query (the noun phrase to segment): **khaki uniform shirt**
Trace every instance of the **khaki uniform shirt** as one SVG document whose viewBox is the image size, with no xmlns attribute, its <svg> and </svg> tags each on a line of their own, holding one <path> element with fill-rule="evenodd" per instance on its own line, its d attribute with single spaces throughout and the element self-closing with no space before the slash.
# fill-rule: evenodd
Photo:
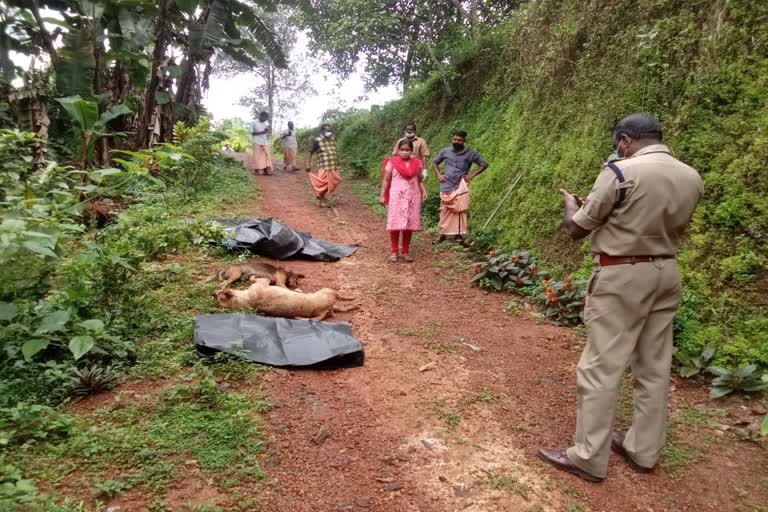
<svg viewBox="0 0 768 512">
<path fill-rule="evenodd" d="M 620 185 L 615 173 L 607 166 L 603 168 L 584 203 L 574 216 L 572 221 L 582 228 L 593 232 L 591 242 L 591 253 L 620 257 L 631 256 L 675 256 L 681 244 L 683 235 L 692 217 L 694 210 L 704 193 L 702 180 L 696 170 L 672 157 L 666 145 L 657 144 L 644 147 L 629 158 L 615 162 L 625 176 L 625 182 Z M 618 208 L 613 207 L 619 196 L 619 188 L 627 189 L 625 199 Z"/>
<path fill-rule="evenodd" d="M 428 159 L 430 155 L 430 152 L 427 144 L 425 140 L 417 136 L 410 140 L 413 144 L 414 148 L 411 156 L 420 160 L 424 163 L 428 163 Z M 397 155 L 399 154 L 398 149 L 398 145 L 399 141 L 406 137 L 402 137 L 396 141 L 392 154 Z"/>
</svg>

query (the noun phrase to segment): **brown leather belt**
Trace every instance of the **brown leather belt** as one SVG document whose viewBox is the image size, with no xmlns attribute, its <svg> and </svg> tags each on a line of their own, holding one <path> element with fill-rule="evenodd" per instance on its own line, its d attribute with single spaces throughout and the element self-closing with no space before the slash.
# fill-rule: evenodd
<svg viewBox="0 0 768 512">
<path fill-rule="evenodd" d="M 618 265 L 642 263 L 652 262 L 655 257 L 647 256 L 616 257 L 605 255 L 599 255 L 599 264 L 602 266 L 607 266 Z"/>
</svg>

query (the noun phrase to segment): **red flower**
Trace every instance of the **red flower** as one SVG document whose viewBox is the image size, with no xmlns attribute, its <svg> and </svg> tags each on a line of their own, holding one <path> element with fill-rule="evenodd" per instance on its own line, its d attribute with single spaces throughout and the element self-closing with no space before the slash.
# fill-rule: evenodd
<svg viewBox="0 0 768 512">
<path fill-rule="evenodd" d="M 565 281 L 566 283 L 570 283 L 572 282 L 572 278 L 573 277 L 570 276 L 566 277 Z"/>
<path fill-rule="evenodd" d="M 498 251 L 492 250 L 489 253 L 489 255 L 492 257 L 496 256 L 497 252 Z"/>
</svg>

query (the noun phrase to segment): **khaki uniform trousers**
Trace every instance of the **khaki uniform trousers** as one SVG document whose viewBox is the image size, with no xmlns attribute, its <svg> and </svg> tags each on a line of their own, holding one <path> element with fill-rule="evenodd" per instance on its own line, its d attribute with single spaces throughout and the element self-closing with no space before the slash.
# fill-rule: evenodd
<svg viewBox="0 0 768 512">
<path fill-rule="evenodd" d="M 595 269 L 589 284 L 590 291 L 584 313 L 589 339 L 577 366 L 577 424 L 575 445 L 567 450 L 568 457 L 579 468 L 597 477 L 605 477 L 607 473 L 616 401 L 626 367 L 631 364 L 634 381 L 634 408 L 632 425 L 625 438 L 624 448 L 637 464 L 651 468 L 657 462 L 665 441 L 668 393 L 673 344 L 673 321 L 681 296 L 681 284 L 676 261 L 671 258 L 655 258 L 653 262 L 607 266 Z"/>
</svg>

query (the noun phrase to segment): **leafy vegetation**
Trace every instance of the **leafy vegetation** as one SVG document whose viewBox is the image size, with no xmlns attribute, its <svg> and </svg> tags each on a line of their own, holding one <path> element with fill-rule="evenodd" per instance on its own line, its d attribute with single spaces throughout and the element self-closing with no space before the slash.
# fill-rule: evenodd
<svg viewBox="0 0 768 512">
<path fill-rule="evenodd" d="M 280 2 L 269 1 L 243 2 L 237 0 L 133 1 L 128 3 L 110 0 L 42 0 L 34 2 L 10 1 L 0 6 L 0 46 L 6 50 L 0 53 L 0 110 L 7 113 L 3 124 L 34 132 L 40 140 L 36 155 L 38 159 L 47 152 L 48 126 L 57 150 L 71 154 L 74 146 L 79 145 L 83 151 L 73 152 L 82 163 L 85 151 L 93 151 L 95 160 L 103 165 L 110 161 L 109 147 L 147 148 L 158 142 L 172 142 L 175 121 L 196 123 L 203 114 L 202 99 L 214 67 L 226 62 L 235 62 L 245 69 L 253 69 L 267 62 L 274 68 L 287 68 L 287 57 L 267 19 Z M 85 136 L 81 139 L 67 140 L 63 138 L 66 121 L 61 114 L 61 107 L 69 113 L 82 101 L 93 102 L 98 107 L 89 109 L 87 117 L 80 116 L 76 125 Z M 31 69 L 23 69 L 9 51 L 31 58 Z M 108 126 L 120 134 L 120 140 L 99 141 Z"/>
<path fill-rule="evenodd" d="M 677 157 L 698 169 L 705 181 L 706 197 L 697 210 L 689 236 L 679 258 L 685 293 L 676 322 L 675 341 L 679 353 L 694 357 L 710 346 L 718 351 L 714 363 L 730 369 L 751 363 L 768 370 L 768 305 L 765 300 L 768 211 L 768 181 L 762 169 L 768 149 L 765 136 L 768 42 L 768 6 L 745 0 L 709 3 L 661 1 L 641 6 L 627 0 L 581 5 L 546 0 L 527 3 L 502 24 L 485 28 L 477 38 L 465 38 L 454 47 L 448 71 L 435 71 L 419 84 L 410 85 L 403 99 L 373 112 L 352 111 L 336 116 L 339 152 L 348 168 L 364 165 L 369 176 L 376 179 L 381 160 L 400 133 L 404 120 L 414 118 L 433 151 L 449 143 L 450 131 L 458 127 L 468 130 L 468 141 L 491 165 L 474 183 L 470 225 L 475 230 L 483 224 L 503 196 L 512 177 L 524 170 L 522 181 L 497 214 L 490 229 L 480 234 L 486 247 L 505 252 L 524 247 L 556 276 L 573 275 L 575 281 L 587 278 L 591 264 L 586 244 L 575 244 L 561 229 L 560 187 L 584 193 L 588 191 L 605 156 L 611 152 L 610 127 L 621 115 L 634 111 L 650 111 L 659 116 L 665 127 L 665 139 Z M 435 197 L 436 182 L 430 179 L 427 184 Z"/>
<path fill-rule="evenodd" d="M 121 150 L 114 160 L 120 167 L 93 170 L 91 150 L 82 151 L 85 171 L 48 160 L 34 161 L 34 138 L 22 132 L 0 129 L 0 179 L 5 185 L 0 203 L 2 278 L 0 289 L 0 334 L 4 341 L 0 357 L 0 443 L 5 452 L 0 465 L 0 502 L 5 510 L 19 510 L 26 502 L 58 510 L 55 499 L 40 492 L 28 475 L 33 474 L 55 488 L 62 477 L 76 469 L 84 486 L 100 501 L 139 486 L 159 498 L 190 454 L 198 458 L 200 469 L 248 479 L 262 476 L 254 458 L 261 448 L 261 433 L 249 412 L 263 409 L 262 399 L 221 391 L 214 379 L 239 379 L 255 371 L 230 362 L 189 370 L 191 383 L 167 389 L 156 408 L 117 399 L 114 406 L 81 421 L 54 408 L 77 395 L 93 394 L 110 389 L 125 378 L 190 368 L 196 360 L 188 348 L 194 313 L 215 309 L 207 286 L 195 277 L 201 265 L 156 262 L 181 255 L 200 261 L 210 260 L 219 250 L 208 245 L 224 236 L 219 226 L 206 220 L 255 193 L 240 163 L 220 156 L 217 149 L 223 135 L 210 131 L 207 119 L 193 125 L 177 124 L 177 145 L 164 144 L 142 151 Z M 87 223 L 87 205 L 100 200 L 111 214 L 100 222 Z M 78 99 L 71 102 L 75 128 L 82 130 L 76 116 L 96 110 L 95 103 Z M 152 446 L 162 446 L 163 453 L 146 451 Z"/>
<path fill-rule="evenodd" d="M 532 286 L 542 279 L 547 277 L 546 273 L 540 272 L 537 267 L 537 261 L 524 251 L 514 251 L 510 253 L 497 254 L 496 251 L 490 251 L 487 260 L 473 264 L 473 270 L 477 273 L 472 277 L 472 282 L 477 281 L 481 287 L 493 289 L 497 291 L 506 290 L 512 291 Z"/>
<path fill-rule="evenodd" d="M 758 370 L 756 365 L 745 365 L 739 367 L 732 371 L 718 366 L 711 366 L 706 369 L 717 377 L 712 382 L 712 386 L 710 394 L 711 398 L 720 398 L 735 391 L 754 392 L 768 389 L 768 374 L 762 375 Z"/>
</svg>

